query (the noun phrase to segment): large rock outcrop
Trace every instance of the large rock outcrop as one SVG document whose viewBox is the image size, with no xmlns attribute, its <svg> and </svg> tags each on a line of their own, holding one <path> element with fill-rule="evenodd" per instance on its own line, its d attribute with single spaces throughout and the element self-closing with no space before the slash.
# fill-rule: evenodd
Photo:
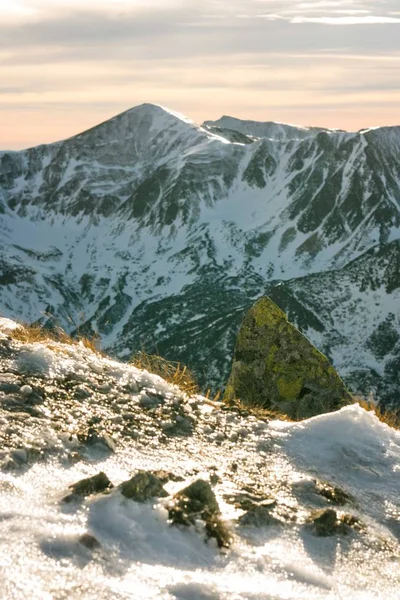
<svg viewBox="0 0 400 600">
<path fill-rule="evenodd" d="M 284 312 L 269 298 L 263 297 L 256 302 L 246 315 L 241 326 L 236 343 L 231 374 L 225 392 L 225 400 L 230 401 L 236 399 L 249 406 L 259 406 L 286 414 L 295 419 L 301 419 L 336 410 L 342 407 L 351 397 L 340 377 L 324 355 L 317 350 L 288 320 Z"/>
</svg>

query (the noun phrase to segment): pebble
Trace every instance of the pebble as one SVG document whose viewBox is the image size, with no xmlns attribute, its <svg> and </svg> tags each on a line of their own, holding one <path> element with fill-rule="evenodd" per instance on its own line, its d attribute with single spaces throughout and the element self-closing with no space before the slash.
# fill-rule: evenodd
<svg viewBox="0 0 400 600">
<path fill-rule="evenodd" d="M 141 394 L 139 398 L 139 405 L 144 408 L 154 408 L 158 406 L 160 402 L 160 399 L 155 397 L 156 396 L 149 396 L 146 394 Z"/>
<path fill-rule="evenodd" d="M 136 381 L 132 380 L 131 380 L 128 385 L 128 388 L 131 393 L 136 394 L 139 392 L 139 387 Z"/>
<path fill-rule="evenodd" d="M 207 434 L 211 434 L 215 431 L 214 430 L 211 426 L 207 425 L 206 424 L 203 428 L 203 433 L 207 435 Z"/>
<path fill-rule="evenodd" d="M 111 386 L 109 383 L 105 383 L 97 386 L 97 391 L 103 393 L 107 393 L 111 391 Z"/>
<path fill-rule="evenodd" d="M 77 386 L 74 390 L 75 396 L 78 398 L 84 399 L 89 397 L 92 395 L 92 391 L 87 386 L 81 385 L 82 386 Z"/>
<path fill-rule="evenodd" d="M 239 436 L 244 438 L 248 436 L 249 432 L 246 428 L 243 427 L 238 430 L 238 432 Z"/>
<path fill-rule="evenodd" d="M 32 387 L 28 385 L 25 385 L 20 388 L 20 393 L 21 393 L 23 397 L 27 397 L 31 395 L 33 392 L 33 391 Z"/>
<path fill-rule="evenodd" d="M 122 413 L 122 418 L 126 420 L 131 420 L 135 418 L 135 417 L 134 413 L 125 411 L 123 412 Z"/>
</svg>

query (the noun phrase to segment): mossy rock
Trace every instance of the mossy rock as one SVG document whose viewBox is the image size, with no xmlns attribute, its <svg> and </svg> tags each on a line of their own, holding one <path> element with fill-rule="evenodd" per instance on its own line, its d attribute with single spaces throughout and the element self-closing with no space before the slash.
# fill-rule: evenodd
<svg viewBox="0 0 400 600">
<path fill-rule="evenodd" d="M 139 471 L 136 475 L 129 480 L 121 484 L 119 488 L 124 497 L 139 502 L 146 502 L 146 501 L 156 497 L 167 497 L 168 495 L 163 486 L 162 480 L 158 477 L 149 472 L 143 471 Z"/>
<path fill-rule="evenodd" d="M 339 516 L 335 510 L 329 508 L 322 510 L 314 511 L 309 517 L 306 522 L 306 526 L 315 536 L 325 537 L 337 535 L 349 535 L 353 529 L 358 532 L 362 532 L 366 530 L 366 526 L 355 516 L 350 514 L 342 514 Z"/>
<path fill-rule="evenodd" d="M 108 492 L 114 487 L 112 483 L 104 472 L 101 472 L 92 477 L 83 479 L 68 487 L 71 489 L 71 493 L 62 500 L 67 503 L 68 503 L 78 499 L 79 498 L 83 498 L 90 495 L 99 493 Z"/>
<path fill-rule="evenodd" d="M 339 409 L 351 400 L 351 396 L 337 373 L 326 357 L 315 348 L 288 320 L 284 312 L 266 296 L 257 301 L 246 315 L 241 326 L 236 343 L 231 374 L 225 392 L 225 400 L 229 402 L 239 399 L 243 404 L 254 407 L 258 406 L 281 413 L 298 420 Z"/>
<path fill-rule="evenodd" d="M 230 546 L 231 540 L 231 534 L 222 519 L 218 503 L 215 495 L 209 483 L 201 479 L 196 481 L 176 494 L 172 503 L 169 508 L 169 518 L 172 524 L 188 526 L 193 525 L 200 519 L 204 522 L 204 528 L 207 538 L 214 538 L 218 546 L 221 548 Z"/>
</svg>

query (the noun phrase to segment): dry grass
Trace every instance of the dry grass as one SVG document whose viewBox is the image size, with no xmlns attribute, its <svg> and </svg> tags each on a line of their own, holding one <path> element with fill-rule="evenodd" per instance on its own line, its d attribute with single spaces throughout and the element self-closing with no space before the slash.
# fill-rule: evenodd
<svg viewBox="0 0 400 600">
<path fill-rule="evenodd" d="M 260 406 L 252 405 L 248 405 L 244 404 L 240 399 L 236 399 L 234 400 L 224 401 L 224 403 L 228 408 L 239 410 L 237 411 L 248 413 L 260 420 L 278 420 L 290 422 L 295 422 L 286 414 L 264 408 Z"/>
<path fill-rule="evenodd" d="M 200 393 L 199 387 L 193 373 L 185 366 L 178 362 L 171 362 L 158 355 L 147 354 L 145 351 L 140 351 L 133 356 L 129 362 L 136 367 L 140 369 L 144 369 L 153 374 L 159 375 L 168 382 L 175 385 L 190 396 Z"/>
<path fill-rule="evenodd" d="M 218 390 L 218 391 L 214 393 L 209 387 L 204 395 L 204 397 L 208 400 L 212 402 L 221 402 L 222 400 L 222 390 Z"/>
<path fill-rule="evenodd" d="M 395 429 L 400 429 L 400 414 L 389 410 L 384 411 L 380 407 L 375 405 L 373 402 L 360 398 L 356 398 L 356 403 L 360 405 L 363 409 L 367 411 L 374 412 L 380 421 L 386 424 Z"/>
<path fill-rule="evenodd" d="M 98 354 L 99 352 L 99 338 L 97 335 L 90 338 L 83 336 L 78 336 L 77 338 L 73 338 L 60 327 L 56 327 L 52 329 L 46 329 L 38 325 L 21 325 L 21 327 L 15 329 L 9 333 L 10 337 L 23 343 L 44 343 L 55 342 L 63 344 L 74 345 L 82 344 L 87 348 Z M 52 349 L 56 349 L 54 345 Z"/>
</svg>

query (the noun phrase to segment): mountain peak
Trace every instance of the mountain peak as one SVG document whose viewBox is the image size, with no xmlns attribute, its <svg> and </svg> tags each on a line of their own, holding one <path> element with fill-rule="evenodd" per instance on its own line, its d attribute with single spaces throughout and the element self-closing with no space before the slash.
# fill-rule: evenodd
<svg viewBox="0 0 400 600">
<path fill-rule="evenodd" d="M 125 137 L 134 131 L 151 134 L 165 130 L 171 131 L 175 129 L 181 133 L 185 130 L 198 130 L 200 129 L 193 121 L 181 114 L 160 105 L 148 103 L 144 103 L 127 110 L 79 134 L 71 139 L 85 137 L 102 132 L 109 134 L 116 129 L 120 139 Z"/>
<path fill-rule="evenodd" d="M 167 119 L 171 118 L 174 120 L 180 121 L 184 123 L 196 126 L 196 124 L 190 119 L 184 115 L 180 113 L 162 105 L 150 103 L 143 103 L 143 104 L 133 107 L 124 113 L 121 114 L 143 115 L 147 115 L 160 117 L 162 116 Z"/>
</svg>

